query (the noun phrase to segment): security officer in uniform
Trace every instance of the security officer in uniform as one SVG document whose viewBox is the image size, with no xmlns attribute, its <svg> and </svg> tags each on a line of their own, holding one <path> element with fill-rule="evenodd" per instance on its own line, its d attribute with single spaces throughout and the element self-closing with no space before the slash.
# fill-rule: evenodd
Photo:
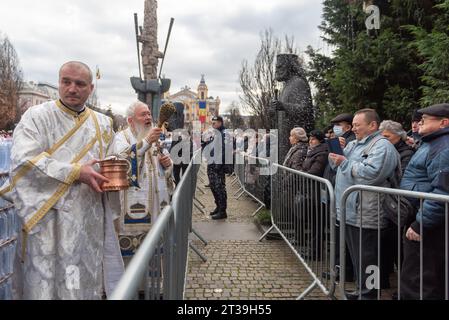
<svg viewBox="0 0 449 320">
<path fill-rule="evenodd" d="M 227 196 L 225 180 L 225 174 L 228 173 L 228 168 L 233 165 L 225 163 L 225 151 L 226 143 L 232 143 L 232 139 L 227 139 L 228 134 L 227 134 L 226 129 L 223 124 L 223 118 L 220 116 L 216 116 L 212 118 L 212 126 L 214 129 L 214 135 L 207 141 L 203 145 L 203 149 L 207 146 L 211 147 L 210 154 L 206 154 L 206 157 L 211 156 L 208 160 L 207 172 L 210 183 L 210 187 L 214 197 L 216 206 L 215 210 L 210 213 L 213 220 L 226 219 L 227 217 Z M 221 158 L 218 154 L 215 158 L 215 152 L 220 152 L 220 146 L 221 148 Z M 221 139 L 221 146 L 218 140 L 216 139 Z"/>
</svg>

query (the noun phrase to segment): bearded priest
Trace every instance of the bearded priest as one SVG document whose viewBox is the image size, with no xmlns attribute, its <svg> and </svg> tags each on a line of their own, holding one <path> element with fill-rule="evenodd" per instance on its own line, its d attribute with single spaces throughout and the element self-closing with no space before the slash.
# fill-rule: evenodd
<svg viewBox="0 0 449 320">
<path fill-rule="evenodd" d="M 86 107 L 86 102 L 94 87 L 92 83 L 92 72 L 86 64 L 72 61 L 64 64 L 59 71 L 59 100 L 46 102 L 28 109 L 15 129 L 13 136 L 11 179 L 9 186 L 0 191 L 0 195 L 8 194 L 16 206 L 22 229 L 15 266 L 14 283 L 16 299 L 55 299 L 86 300 L 103 299 L 111 293 L 124 271 L 124 267 L 114 229 L 113 221 L 120 212 L 114 210 L 119 202 L 118 195 L 114 201 L 112 194 L 103 194 L 100 184 L 108 180 L 98 173 L 98 162 L 104 159 L 111 144 L 114 133 L 111 119 Z"/>
<path fill-rule="evenodd" d="M 121 192 L 121 214 L 120 219 L 116 221 L 116 228 L 118 232 L 121 252 L 126 265 L 139 247 L 151 227 L 164 207 L 169 204 L 174 190 L 173 169 L 173 163 L 167 151 L 164 155 L 157 145 L 162 132 L 161 128 L 153 127 L 151 111 L 145 103 L 139 101 L 130 105 L 127 110 L 127 120 L 129 127 L 115 135 L 113 153 L 118 155 L 122 158 L 128 159 L 132 166 L 132 184 L 129 189 Z"/>
</svg>

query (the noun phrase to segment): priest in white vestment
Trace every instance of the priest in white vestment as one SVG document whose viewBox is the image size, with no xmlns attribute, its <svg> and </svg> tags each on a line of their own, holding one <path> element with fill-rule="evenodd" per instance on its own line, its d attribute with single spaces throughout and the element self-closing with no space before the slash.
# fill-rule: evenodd
<svg viewBox="0 0 449 320">
<path fill-rule="evenodd" d="M 114 140 L 114 153 L 124 158 L 135 161 L 136 169 L 133 173 L 135 181 L 128 190 L 121 192 L 121 215 L 116 225 L 119 235 L 121 252 L 126 263 L 134 254 L 164 207 L 169 204 L 174 190 L 173 169 L 173 163 L 167 151 L 164 155 L 156 146 L 162 130 L 152 126 L 152 120 L 151 113 L 147 105 L 141 102 L 135 102 L 128 108 L 127 113 L 128 128 L 116 134 Z"/>
<path fill-rule="evenodd" d="M 124 270 L 123 262 L 112 222 L 119 214 L 119 199 L 112 194 L 103 193 L 99 185 L 107 179 L 98 173 L 98 160 L 103 160 L 107 154 L 113 139 L 112 119 L 85 107 L 85 103 L 93 90 L 92 73 L 87 65 L 80 62 L 68 62 L 61 67 L 59 75 L 59 89 L 60 99 L 32 107 L 25 112 L 13 135 L 11 179 L 10 188 L 0 190 L 0 194 L 8 193 L 16 206 L 23 231 L 19 240 L 14 282 L 16 299 L 101 299 L 111 294 Z"/>
</svg>

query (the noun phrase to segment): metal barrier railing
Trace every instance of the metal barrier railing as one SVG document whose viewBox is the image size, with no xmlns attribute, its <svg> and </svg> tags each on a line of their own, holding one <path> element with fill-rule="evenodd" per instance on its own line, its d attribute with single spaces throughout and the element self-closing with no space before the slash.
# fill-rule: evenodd
<svg viewBox="0 0 449 320">
<path fill-rule="evenodd" d="M 192 210 L 198 174 L 201 152 L 197 152 L 193 158 L 175 191 L 171 205 L 165 207 L 131 260 L 124 274 L 113 293 L 108 299 L 113 300 L 126 300 L 139 298 L 139 289 L 143 286 L 144 296 L 146 300 L 162 299 L 167 300 L 178 300 L 183 299 L 185 282 L 187 270 L 187 262 L 189 243 L 188 237 L 191 230 Z"/>
<path fill-rule="evenodd" d="M 234 186 L 237 182 L 239 186 L 239 187 L 237 191 L 234 193 L 234 197 L 240 197 L 244 192 L 245 169 L 245 157 L 243 153 L 237 152 L 235 154 L 234 173 L 236 177 L 233 181 L 232 183 Z"/>
<path fill-rule="evenodd" d="M 358 249 L 351 252 L 354 269 L 356 274 L 357 296 L 352 295 L 352 299 L 383 299 L 381 292 L 383 285 L 382 281 L 390 274 L 388 252 L 393 248 L 397 249 L 394 259 L 397 270 L 397 299 L 402 299 L 403 292 L 408 294 L 405 299 L 448 299 L 449 293 L 448 233 L 449 227 L 448 220 L 449 196 L 439 194 L 408 191 L 404 190 L 360 185 L 350 186 L 343 194 L 341 199 L 340 232 L 340 243 L 341 263 L 339 291 L 342 297 L 347 298 L 345 276 L 346 272 L 345 251 L 345 243 L 352 242 L 351 247 Z M 444 209 L 444 224 L 430 232 L 423 229 L 422 222 L 420 226 L 420 242 L 412 242 L 403 238 L 409 225 L 400 225 L 405 209 L 401 209 L 401 198 L 420 203 L 415 212 L 424 211 L 424 201 L 430 201 L 440 203 Z M 391 222 L 395 221 L 392 228 L 384 227 L 387 216 L 382 206 L 384 195 L 394 195 L 397 200 L 396 216 L 389 218 Z M 365 205 L 363 201 L 368 197 L 376 205 L 375 212 L 377 212 L 377 228 L 367 229 L 367 210 L 362 210 Z M 411 261 L 404 255 L 405 245 L 414 247 L 415 254 L 419 250 L 419 262 L 412 258 L 417 266 L 406 264 Z M 356 209 L 356 217 L 358 225 L 348 224 L 347 215 L 347 209 L 349 205 Z M 414 280 L 409 281 L 410 277 L 402 279 L 404 274 L 406 269 Z M 386 242 L 385 239 L 395 239 L 396 243 Z M 373 241 L 366 240 L 370 233 Z M 407 293 L 402 287 L 407 286 Z M 412 284 L 416 279 L 420 282 Z M 429 285 L 428 280 L 433 280 Z M 440 279 L 436 283 L 434 279 Z"/>
<path fill-rule="evenodd" d="M 266 205 L 265 203 L 267 199 L 266 195 L 267 189 L 270 184 L 270 161 L 267 159 L 256 157 L 242 153 L 236 153 L 236 162 L 234 166 L 234 171 L 240 184 L 240 188 L 234 195 L 237 200 L 241 198 L 243 194 L 246 194 L 259 204 L 258 208 L 250 216 L 256 216 Z"/>
<path fill-rule="evenodd" d="M 276 164 L 272 164 L 271 169 L 271 211 L 272 227 L 262 236 L 260 241 L 274 229 L 280 234 L 283 239 L 293 251 L 314 281 L 297 299 L 302 299 L 317 287 L 325 294 L 332 297 L 335 290 L 335 272 L 334 268 L 335 262 L 335 202 L 334 189 L 328 180 Z"/>
<path fill-rule="evenodd" d="M 240 185 L 240 189 L 233 195 L 238 199 L 245 193 L 260 204 L 259 208 L 254 212 L 253 217 L 266 205 L 268 189 L 271 212 L 272 225 L 259 240 L 263 240 L 272 230 L 276 230 L 293 251 L 313 279 L 312 284 L 302 293 L 298 299 L 306 297 L 314 288 L 319 287 L 323 293 L 332 297 L 335 290 L 335 224 L 336 218 L 334 189 L 328 180 L 276 164 L 271 165 L 268 159 L 255 157 L 242 153 L 237 153 L 234 169 L 236 180 Z"/>
</svg>

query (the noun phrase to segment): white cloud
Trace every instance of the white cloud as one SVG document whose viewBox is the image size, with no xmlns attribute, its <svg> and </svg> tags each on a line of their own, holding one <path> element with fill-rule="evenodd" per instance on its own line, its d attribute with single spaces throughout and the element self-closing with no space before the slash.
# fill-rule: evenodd
<svg viewBox="0 0 449 320">
<path fill-rule="evenodd" d="M 128 79 L 138 73 L 133 17 L 134 11 L 139 14 L 140 23 L 143 23 L 144 0 L 94 0 L 80 0 L 69 2 L 53 0 L 21 0 L 9 1 L 1 0 L 0 5 L 0 31 L 8 35 L 17 51 L 27 80 L 57 83 L 57 70 L 63 62 L 74 59 L 84 61 L 94 69 L 98 64 L 103 77 L 98 83 L 101 105 L 111 105 L 115 111 L 123 112 L 126 106 L 135 99 L 136 95 Z M 321 2 L 314 0 L 158 0 L 159 28 L 159 47 L 163 50 L 170 17 L 175 17 L 175 23 L 165 62 L 163 73 L 172 80 L 172 93 L 187 85 L 196 90 L 201 74 L 205 74 L 211 97 L 221 96 L 223 108 L 238 98 L 238 73 L 243 59 L 252 60 L 257 52 L 260 40 L 259 32 L 271 27 L 277 35 L 289 34 L 294 36 L 297 43 L 302 50 L 309 44 L 316 46 L 319 42 L 318 26 L 321 20 Z"/>
</svg>

